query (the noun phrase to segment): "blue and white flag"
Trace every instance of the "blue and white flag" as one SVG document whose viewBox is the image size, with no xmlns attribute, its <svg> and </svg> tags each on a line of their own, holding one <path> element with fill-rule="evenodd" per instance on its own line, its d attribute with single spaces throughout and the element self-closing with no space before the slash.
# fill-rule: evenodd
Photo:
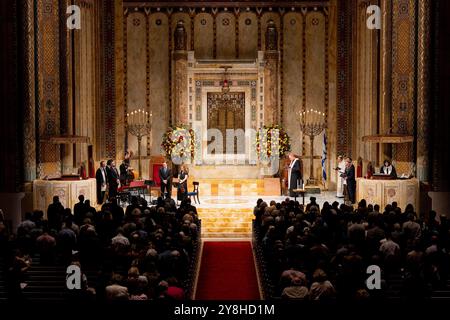
<svg viewBox="0 0 450 320">
<path fill-rule="evenodd" d="M 326 132 L 324 132 L 323 139 L 323 145 L 321 162 L 322 164 L 322 175 L 324 184 L 327 179 L 326 168 L 327 150 L 327 141 Z"/>
</svg>

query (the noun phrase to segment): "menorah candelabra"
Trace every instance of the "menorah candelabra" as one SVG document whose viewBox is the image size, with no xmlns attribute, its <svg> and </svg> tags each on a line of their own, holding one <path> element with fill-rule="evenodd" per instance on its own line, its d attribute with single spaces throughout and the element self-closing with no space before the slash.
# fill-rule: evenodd
<svg viewBox="0 0 450 320">
<path fill-rule="evenodd" d="M 138 143 L 138 168 L 139 176 L 138 180 L 142 180 L 141 159 L 141 142 L 143 137 L 149 135 L 151 131 L 151 120 L 152 114 L 140 109 L 130 112 L 132 113 L 127 113 L 127 124 L 128 132 L 132 135 L 137 137 Z"/>
<path fill-rule="evenodd" d="M 325 118 L 325 113 L 312 109 L 310 109 L 305 111 L 299 112 L 299 116 L 300 128 L 303 134 L 309 136 L 310 140 L 310 173 L 309 178 L 307 181 L 307 185 L 317 185 L 316 180 L 314 177 L 314 140 L 315 136 L 319 135 L 326 127 Z"/>
</svg>

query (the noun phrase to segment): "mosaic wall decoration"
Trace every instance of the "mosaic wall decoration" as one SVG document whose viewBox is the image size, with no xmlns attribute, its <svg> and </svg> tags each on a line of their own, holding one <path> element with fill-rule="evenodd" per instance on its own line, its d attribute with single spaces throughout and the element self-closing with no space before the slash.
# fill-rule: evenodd
<svg viewBox="0 0 450 320">
<path fill-rule="evenodd" d="M 430 176 L 429 163 L 429 150 L 431 130 L 429 125 L 430 119 L 430 70 L 431 20 L 431 0 L 424 0 L 419 2 L 418 7 L 418 46 L 417 69 L 418 73 L 417 86 L 417 177 L 422 181 L 428 181 Z"/>
<path fill-rule="evenodd" d="M 392 39 L 392 121 L 394 129 L 396 133 L 413 135 L 415 130 L 414 125 L 416 85 L 415 87 L 416 75 L 416 50 L 413 49 L 416 47 L 416 0 L 399 0 L 393 2 Z M 393 157 L 396 161 L 396 166 L 398 174 L 409 173 L 410 164 L 413 160 L 413 144 L 398 144 L 393 147 Z"/>
<path fill-rule="evenodd" d="M 352 1 L 338 1 L 338 27 L 337 38 L 337 85 L 337 130 L 336 153 L 343 155 L 352 155 L 352 97 L 352 67 L 350 58 L 352 55 L 352 22 L 351 18 L 353 13 Z"/>
<path fill-rule="evenodd" d="M 35 32 L 37 39 L 38 85 L 38 93 L 37 108 L 36 112 L 38 117 L 38 131 L 40 139 L 46 139 L 60 133 L 60 94 L 59 90 L 60 86 L 59 72 L 60 72 L 59 47 L 59 5 L 58 0 L 37 0 L 37 20 Z M 38 174 L 40 178 L 60 173 L 60 146 L 41 140 L 39 144 L 37 155 L 39 165 Z"/>
<path fill-rule="evenodd" d="M 104 16 L 103 23 L 103 51 L 104 59 L 103 66 L 104 88 L 104 121 L 105 125 L 104 130 L 104 134 L 106 138 L 105 145 L 105 156 L 108 158 L 116 158 L 116 116 L 115 103 L 116 99 L 115 82 L 115 27 L 114 23 L 115 19 L 115 1 L 103 1 L 103 12 Z"/>
<path fill-rule="evenodd" d="M 24 181 L 31 181 L 36 178 L 36 145 L 35 92 L 35 75 L 34 52 L 34 11 L 33 0 L 26 0 L 21 2 L 22 8 L 22 20 L 21 24 L 23 37 L 21 40 L 23 41 L 24 77 L 24 88 L 26 88 L 24 96 L 23 123 L 23 153 Z"/>
</svg>

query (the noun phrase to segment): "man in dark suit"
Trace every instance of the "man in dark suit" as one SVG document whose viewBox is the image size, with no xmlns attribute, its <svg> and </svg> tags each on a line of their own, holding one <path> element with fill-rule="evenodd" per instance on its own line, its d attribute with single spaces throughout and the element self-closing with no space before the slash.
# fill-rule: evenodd
<svg viewBox="0 0 450 320">
<path fill-rule="evenodd" d="M 106 165 L 105 161 L 101 161 L 100 163 L 100 167 L 97 169 L 96 174 L 96 179 L 97 199 L 97 203 L 102 205 L 107 185 L 107 178 Z"/>
<path fill-rule="evenodd" d="M 301 174 L 301 169 L 300 160 L 296 157 L 294 153 L 290 153 L 289 156 L 290 162 L 288 174 L 288 186 L 290 198 L 295 196 L 293 190 L 299 188 L 299 184 L 301 179 L 302 179 Z"/>
<path fill-rule="evenodd" d="M 53 229 L 58 230 L 61 228 L 62 220 L 63 220 L 64 208 L 62 204 L 60 203 L 59 198 L 58 196 L 54 196 L 53 199 L 53 203 L 48 206 L 47 213 L 47 217 L 49 229 Z"/>
<path fill-rule="evenodd" d="M 353 204 L 355 203 L 356 193 L 356 185 L 355 172 L 355 168 L 353 164 L 352 163 L 352 159 L 347 157 L 346 162 L 346 166 L 345 173 L 341 175 L 341 177 L 345 178 L 346 182 L 348 197 L 349 201 Z"/>
<path fill-rule="evenodd" d="M 84 200 L 85 202 L 85 198 L 84 195 L 81 194 L 78 196 L 79 202 L 74 205 L 74 216 L 73 220 L 76 224 L 80 226 L 83 221 L 85 217 L 86 210 Z"/>
<path fill-rule="evenodd" d="M 109 169 L 107 169 L 108 178 L 107 176 L 108 181 L 109 189 L 108 187 L 109 197 L 110 199 L 114 199 L 117 195 L 117 190 L 120 185 L 119 174 L 118 169 L 117 171 L 116 165 L 114 160 L 107 160 L 110 164 Z"/>
<path fill-rule="evenodd" d="M 164 162 L 162 167 L 159 170 L 159 175 L 161 186 L 161 196 L 164 198 L 170 198 L 171 194 L 171 186 L 172 174 L 171 170 L 167 167 L 167 162 Z"/>
</svg>

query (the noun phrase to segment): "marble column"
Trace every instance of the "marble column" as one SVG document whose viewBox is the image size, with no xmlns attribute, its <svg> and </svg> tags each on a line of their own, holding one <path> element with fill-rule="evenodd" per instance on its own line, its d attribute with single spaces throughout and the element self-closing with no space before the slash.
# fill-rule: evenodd
<svg viewBox="0 0 450 320">
<path fill-rule="evenodd" d="M 268 125 L 280 123 L 280 116 L 278 99 L 279 95 L 278 93 L 279 89 L 278 80 L 279 58 L 278 43 L 278 32 L 275 24 L 273 20 L 270 20 L 267 25 L 264 57 L 265 62 L 264 79 L 264 124 Z"/>
<path fill-rule="evenodd" d="M 180 124 L 188 124 L 189 121 L 188 116 L 188 109 L 187 102 L 188 104 L 187 63 L 187 36 L 183 21 L 180 20 L 177 24 L 174 33 L 174 40 L 173 63 L 174 72 L 173 108 L 173 122 L 175 125 Z"/>
<path fill-rule="evenodd" d="M 71 30 L 66 27 L 66 22 L 65 18 L 60 20 L 60 53 L 60 105 L 61 112 L 60 125 L 62 134 L 73 135 L 73 105 L 72 78 L 74 65 L 72 63 L 72 36 L 74 36 L 75 31 Z M 64 173 L 69 174 L 74 171 L 73 156 L 73 145 L 66 144 L 61 146 L 61 159 Z M 70 4 L 70 0 L 60 0 L 60 11 L 63 13 Z"/>
<path fill-rule="evenodd" d="M 378 95 L 377 91 L 378 81 L 378 31 L 370 29 L 366 27 L 368 2 L 364 0 L 358 0 L 356 3 L 357 14 L 355 18 L 354 45 L 355 76 L 354 81 L 354 136 L 357 138 L 353 141 L 354 145 L 354 158 L 360 157 L 365 161 L 377 161 L 377 145 L 363 142 L 361 138 L 368 135 L 372 135 L 377 133 L 378 101 Z"/>
<path fill-rule="evenodd" d="M 416 104 L 415 95 L 417 94 L 416 87 L 416 71 L 417 25 L 416 17 L 417 9 L 417 1 L 413 0 L 397 0 L 393 1 L 392 16 L 392 111 L 393 128 L 394 133 L 409 135 L 413 135 L 416 120 L 414 116 Z M 412 174 L 412 166 L 415 156 L 413 152 L 413 145 L 410 143 L 402 143 L 393 145 L 393 158 L 396 162 L 397 175 Z"/>
<path fill-rule="evenodd" d="M 123 0 L 114 0 L 114 6 L 113 15 L 109 17 L 114 21 L 112 30 L 107 30 L 108 36 L 113 38 L 113 42 L 108 45 L 108 49 L 113 50 L 113 57 L 110 61 L 113 71 L 107 70 L 108 74 L 112 74 L 113 84 L 107 83 L 113 87 L 109 90 L 115 102 L 109 106 L 109 110 L 105 110 L 106 115 L 104 120 L 107 125 L 105 134 L 108 135 L 109 130 L 113 128 L 115 135 L 106 139 L 107 144 L 105 150 L 101 154 L 107 157 L 120 159 L 120 156 L 125 154 L 126 127 L 125 123 L 126 105 L 124 87 L 125 80 L 124 61 L 124 22 L 126 24 L 126 16 L 124 13 Z M 108 19 L 103 22 L 107 24 Z M 101 45 L 105 46 L 104 41 Z"/>
<path fill-rule="evenodd" d="M 427 182 L 429 178 L 429 148 L 430 143 L 429 116 L 430 111 L 429 98 L 429 84 L 430 40 L 430 0 L 421 0 L 418 4 L 418 48 L 417 71 L 417 129 L 417 176 L 420 181 Z"/>
<path fill-rule="evenodd" d="M 36 179 L 36 123 L 35 114 L 36 110 L 35 101 L 35 73 L 34 54 L 35 50 L 34 41 L 34 0 L 25 0 L 21 2 L 21 31 L 22 39 L 20 39 L 23 45 L 23 83 L 24 92 L 23 99 L 23 139 L 22 143 L 23 157 L 23 163 L 24 181 L 31 181 Z"/>
<path fill-rule="evenodd" d="M 379 114 L 379 133 L 384 134 L 388 133 L 392 125 L 391 119 L 392 117 L 392 107 L 391 103 L 392 87 L 391 75 L 392 65 L 392 59 L 391 52 L 392 48 L 391 44 L 392 38 L 391 30 L 392 26 L 392 0 L 381 0 L 380 3 L 382 15 L 381 24 L 382 22 L 380 33 L 380 94 L 379 99 L 380 103 Z M 390 144 L 381 144 L 378 159 L 378 163 L 381 164 L 386 159 L 390 159 L 392 156 L 392 148 Z"/>
<path fill-rule="evenodd" d="M 38 118 L 36 122 L 38 126 L 37 131 L 39 135 L 38 139 L 40 140 L 37 154 L 38 168 L 38 174 L 39 178 L 44 178 L 45 176 L 59 174 L 61 173 L 61 167 L 60 146 L 52 143 L 47 140 L 43 140 L 60 134 L 60 53 L 59 49 L 60 33 L 59 25 L 60 19 L 59 4 L 59 0 L 37 0 L 35 5 L 37 10 L 36 15 L 35 29 L 37 47 L 36 50 L 37 88 L 36 113 Z"/>
</svg>

